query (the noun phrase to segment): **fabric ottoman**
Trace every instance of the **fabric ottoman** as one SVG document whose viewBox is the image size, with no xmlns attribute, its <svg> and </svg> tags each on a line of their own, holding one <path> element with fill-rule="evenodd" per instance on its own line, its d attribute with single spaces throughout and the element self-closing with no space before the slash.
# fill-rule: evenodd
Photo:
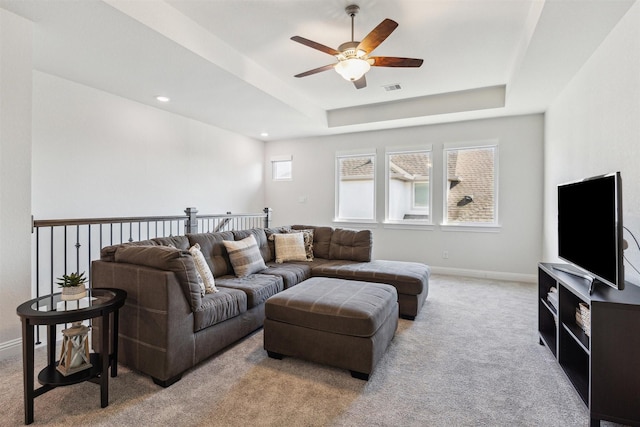
<svg viewBox="0 0 640 427">
<path fill-rule="evenodd" d="M 392 285 L 321 277 L 315 277 L 306 280 L 269 298 L 265 304 L 264 339 L 264 348 L 272 358 L 280 359 L 286 355 L 350 370 L 353 377 L 367 380 L 395 334 L 398 323 L 398 312 L 397 291 Z"/>
</svg>

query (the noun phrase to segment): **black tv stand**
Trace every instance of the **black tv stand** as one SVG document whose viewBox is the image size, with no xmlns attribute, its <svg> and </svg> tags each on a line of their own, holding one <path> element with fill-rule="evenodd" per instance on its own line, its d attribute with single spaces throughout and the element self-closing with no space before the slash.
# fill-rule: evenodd
<svg viewBox="0 0 640 427">
<path fill-rule="evenodd" d="M 540 263 L 538 267 L 538 320 L 539 342 L 548 347 L 587 407 L 591 426 L 600 426 L 600 420 L 612 421 L 618 424 L 640 426 L 640 370 L 636 368 L 640 359 L 640 341 L 637 337 L 640 326 L 640 287 L 627 283 L 622 291 L 608 286 L 594 286 L 596 281 L 577 273 L 567 265 Z M 576 308 L 585 303 L 590 311 L 590 328 L 586 332 L 576 323 Z M 557 302 L 552 303 L 546 297 L 552 287 L 557 288 Z"/>
</svg>

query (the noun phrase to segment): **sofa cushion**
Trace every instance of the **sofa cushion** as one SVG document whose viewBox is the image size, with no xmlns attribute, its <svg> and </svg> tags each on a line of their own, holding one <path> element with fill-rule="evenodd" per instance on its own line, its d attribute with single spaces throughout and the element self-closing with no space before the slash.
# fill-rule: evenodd
<svg viewBox="0 0 640 427">
<path fill-rule="evenodd" d="M 307 254 L 305 247 L 304 237 L 302 232 L 294 232 L 296 233 L 278 234 L 274 234 L 276 256 L 275 263 L 282 263 L 288 261 L 307 261 Z"/>
<path fill-rule="evenodd" d="M 121 245 L 116 250 L 114 256 L 115 262 L 141 265 L 158 269 L 174 272 L 193 311 L 200 309 L 202 301 L 201 288 L 197 278 L 197 272 L 193 258 L 189 252 L 180 250 L 169 246 L 147 246 Z"/>
<path fill-rule="evenodd" d="M 246 238 L 250 235 L 253 235 L 256 240 L 257 245 L 262 257 L 265 262 L 268 262 L 274 259 L 271 254 L 267 239 L 267 234 L 265 233 L 265 229 L 257 228 L 246 230 L 236 230 L 232 231 L 234 236 L 234 240 L 238 241 Z"/>
<path fill-rule="evenodd" d="M 352 230 L 339 228 L 334 230 L 331 239 L 329 255 L 329 259 L 350 260 L 354 261 L 367 262 L 371 260 L 372 246 L 372 234 L 370 230 Z"/>
<path fill-rule="evenodd" d="M 187 234 L 190 246 L 192 246 L 198 243 L 210 269 L 214 277 L 224 276 L 232 273 L 232 268 L 223 241 L 228 240 L 234 240 L 233 232 L 228 231 L 223 232 L 201 233 L 191 234 Z"/>
<path fill-rule="evenodd" d="M 256 240 L 253 235 L 249 235 L 248 237 L 239 241 L 222 241 L 227 251 L 234 272 L 237 277 L 245 277 L 251 274 L 264 270 L 266 266 L 258 248 Z"/>
<path fill-rule="evenodd" d="M 314 234 L 313 247 L 313 251 L 314 257 L 329 259 L 330 245 L 334 229 L 332 227 L 322 226 L 294 225 L 290 227 L 295 230 L 301 230 L 308 229 L 313 230 Z"/>
<path fill-rule="evenodd" d="M 267 264 L 267 269 L 262 271 L 261 274 L 266 274 L 279 276 L 283 278 L 284 289 L 294 286 L 303 281 L 311 277 L 311 262 L 306 261 L 302 262 L 290 262 L 279 264 L 272 262 Z"/>
<path fill-rule="evenodd" d="M 247 297 L 247 308 L 250 309 L 263 303 L 270 297 L 280 292 L 284 289 L 283 280 L 281 277 L 275 275 L 257 274 L 253 274 L 245 277 L 225 276 L 217 279 L 217 284 L 218 288 L 230 288 L 243 291 Z"/>
<path fill-rule="evenodd" d="M 195 332 L 237 316 L 247 311 L 247 296 L 244 291 L 230 288 L 221 288 L 215 293 L 207 294 L 202 300 L 202 304 L 200 309 L 194 312 L 194 332 Z"/>
<path fill-rule="evenodd" d="M 399 294 L 418 295 L 422 293 L 424 289 L 428 287 L 428 282 L 430 274 L 430 268 L 425 264 L 413 262 L 378 260 L 367 262 L 355 262 L 335 260 L 312 267 L 312 275 L 326 277 L 365 281 L 369 282 L 386 283 L 395 286 Z"/>
<path fill-rule="evenodd" d="M 110 262 L 115 262 L 115 253 L 118 248 L 122 246 L 158 246 L 159 244 L 152 240 L 145 240 L 143 241 L 125 242 L 125 243 L 107 246 L 103 247 L 100 252 L 100 260 Z"/>
<path fill-rule="evenodd" d="M 213 293 L 218 292 L 215 285 L 215 281 L 212 273 L 200 249 L 200 245 L 197 243 L 188 250 L 191 254 L 194 260 L 196 267 L 197 271 L 201 277 L 204 293 Z"/>
<path fill-rule="evenodd" d="M 164 246 L 173 246 L 179 249 L 184 250 L 188 250 L 190 246 L 188 238 L 185 236 L 171 236 L 167 237 L 159 237 L 150 239 L 159 245 Z"/>
</svg>

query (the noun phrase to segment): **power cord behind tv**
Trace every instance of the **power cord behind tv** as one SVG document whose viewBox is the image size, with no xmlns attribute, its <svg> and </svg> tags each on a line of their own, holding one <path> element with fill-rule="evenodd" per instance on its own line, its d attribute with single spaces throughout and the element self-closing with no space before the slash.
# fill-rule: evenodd
<svg viewBox="0 0 640 427">
<path fill-rule="evenodd" d="M 635 243 L 636 247 L 640 250 L 640 244 L 638 240 L 631 231 L 630 229 L 625 226 L 623 226 L 624 230 L 626 230 L 632 238 Z M 633 265 L 626 256 L 623 251 L 623 257 L 627 264 L 634 270 L 639 274 L 640 274 L 640 270 Z M 624 249 L 627 249 L 628 243 L 625 239 L 624 244 L 626 245 Z"/>
</svg>

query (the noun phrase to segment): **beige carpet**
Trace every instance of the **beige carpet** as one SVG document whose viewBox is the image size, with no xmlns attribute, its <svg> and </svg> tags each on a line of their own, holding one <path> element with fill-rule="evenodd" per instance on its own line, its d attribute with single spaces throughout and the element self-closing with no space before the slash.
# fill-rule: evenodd
<svg viewBox="0 0 640 427">
<path fill-rule="evenodd" d="M 587 410 L 546 347 L 538 345 L 536 285 L 433 275 L 427 303 L 414 322 L 401 319 L 396 336 L 368 382 L 355 379 L 346 371 L 290 358 L 278 360 L 268 358 L 262 347 L 262 329 L 186 373 L 180 381 L 166 389 L 156 386 L 150 378 L 120 367 L 118 377 L 110 380 L 110 406 L 100 409 L 99 386 L 89 383 L 57 388 L 35 399 L 35 425 L 66 426 L 94 425 L 105 426 L 427 426 L 587 426 L 589 421 Z M 0 424 L 9 426 L 21 425 L 24 421 L 21 358 L 15 357 L 0 362 Z M 39 348 L 36 357 L 37 372 L 45 364 L 45 352 Z"/>
</svg>

